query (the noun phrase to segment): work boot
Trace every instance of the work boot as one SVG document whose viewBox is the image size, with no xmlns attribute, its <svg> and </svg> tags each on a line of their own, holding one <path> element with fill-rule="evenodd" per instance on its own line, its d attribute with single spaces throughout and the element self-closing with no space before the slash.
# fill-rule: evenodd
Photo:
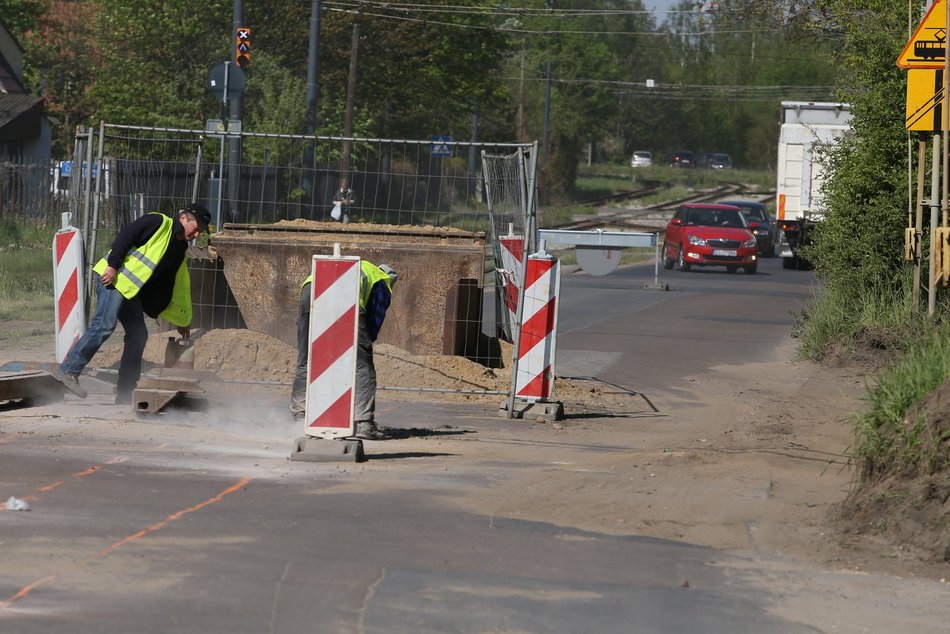
<svg viewBox="0 0 950 634">
<path fill-rule="evenodd" d="M 50 373 L 52 377 L 64 385 L 65 388 L 80 398 L 86 398 L 88 394 L 86 390 L 79 384 L 77 376 L 66 374 L 57 369 Z"/>
<path fill-rule="evenodd" d="M 382 440 L 391 439 L 390 435 L 380 430 L 379 430 L 374 421 L 362 421 L 356 423 L 356 430 L 355 437 L 359 439 L 372 440 Z"/>
</svg>

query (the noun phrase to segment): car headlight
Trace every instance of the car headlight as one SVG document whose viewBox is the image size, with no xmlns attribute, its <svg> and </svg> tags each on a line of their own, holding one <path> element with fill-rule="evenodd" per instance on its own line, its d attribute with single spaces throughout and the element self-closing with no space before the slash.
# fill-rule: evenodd
<svg viewBox="0 0 950 634">
<path fill-rule="evenodd" d="M 743 242 L 743 248 L 749 248 L 756 247 L 757 243 L 756 239 L 753 237 Z"/>
<path fill-rule="evenodd" d="M 764 236 L 768 235 L 768 230 L 766 229 L 756 229 L 754 233 L 759 236 Z"/>
<path fill-rule="evenodd" d="M 687 235 L 687 239 L 689 243 L 695 246 L 706 246 L 707 244 L 706 240 L 700 237 L 692 235 Z"/>
</svg>

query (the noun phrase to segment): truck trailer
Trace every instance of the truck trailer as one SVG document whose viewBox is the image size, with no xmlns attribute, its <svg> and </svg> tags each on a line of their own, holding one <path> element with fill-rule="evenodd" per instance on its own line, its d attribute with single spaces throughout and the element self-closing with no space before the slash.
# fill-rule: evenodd
<svg viewBox="0 0 950 634">
<path fill-rule="evenodd" d="M 809 243 L 809 234 L 823 214 L 822 185 L 824 178 L 823 164 L 817 159 L 818 146 L 832 144 L 851 129 L 850 105 L 846 103 L 783 101 L 781 105 L 781 126 L 778 147 L 776 200 L 777 228 L 775 253 L 783 259 L 783 268 L 805 268 L 806 264 L 800 254 L 800 248 Z"/>
</svg>

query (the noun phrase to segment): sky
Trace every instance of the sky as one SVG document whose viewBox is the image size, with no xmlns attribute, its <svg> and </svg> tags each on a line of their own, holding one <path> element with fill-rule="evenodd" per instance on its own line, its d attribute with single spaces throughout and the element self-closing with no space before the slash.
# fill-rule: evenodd
<svg viewBox="0 0 950 634">
<path fill-rule="evenodd" d="M 661 23 L 666 20 L 667 16 L 664 12 L 675 9 L 680 2 L 680 0 L 643 0 L 644 7 L 649 10 L 653 10 L 656 14 L 657 23 Z"/>
<path fill-rule="evenodd" d="M 655 11 L 666 11 L 672 9 L 680 0 L 644 0 L 644 5 L 647 9 L 651 9 Z M 661 18 L 665 16 L 657 16 Z"/>
</svg>

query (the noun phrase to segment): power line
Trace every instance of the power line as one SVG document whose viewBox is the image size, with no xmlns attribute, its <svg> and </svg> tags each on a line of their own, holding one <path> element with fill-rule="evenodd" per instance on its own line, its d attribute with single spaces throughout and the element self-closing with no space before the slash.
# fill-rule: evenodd
<svg viewBox="0 0 950 634">
<path fill-rule="evenodd" d="M 364 4 L 324 3 L 328 11 L 344 13 L 357 13 L 362 16 L 462 29 L 488 31 L 509 34 L 546 36 L 555 35 L 593 35 L 671 37 L 686 37 L 705 36 L 723 34 L 734 35 L 775 32 L 770 28 L 691 31 L 687 33 L 675 33 L 668 31 L 625 31 L 542 29 L 525 29 L 510 23 L 497 26 L 466 24 L 436 20 L 422 17 L 414 17 L 410 15 L 397 15 L 367 11 Z M 500 14 L 479 11 L 471 13 L 488 17 L 496 17 Z M 391 9 L 390 5 L 383 3 L 379 9 Z M 544 17 L 556 17 L 546 13 Z M 329 6 L 333 4 L 339 4 L 339 7 Z M 452 13 L 444 10 L 438 13 Z M 622 14 L 633 13 L 628 11 Z"/>
<path fill-rule="evenodd" d="M 828 85 L 717 85 L 675 84 L 655 83 L 651 88 L 642 82 L 630 82 L 590 79 L 562 79 L 554 78 L 551 83 L 569 86 L 597 86 L 617 93 L 646 98 L 674 100 L 706 100 L 753 101 L 786 97 L 790 94 L 810 95 L 814 98 L 832 97 L 837 87 Z M 541 83 L 547 81 L 544 77 L 525 78 L 526 82 Z M 507 77 L 507 81 L 520 81 L 521 77 Z"/>
<path fill-rule="evenodd" d="M 471 14 L 497 16 L 522 17 L 526 16 L 559 18 L 612 16 L 619 15 L 655 15 L 656 13 L 690 15 L 695 14 L 704 15 L 709 12 L 702 9 L 682 10 L 670 10 L 659 12 L 647 9 L 642 10 L 626 9 L 588 9 L 512 7 L 495 7 L 491 8 L 462 5 L 439 5 L 433 4 L 378 2 L 368 0 L 353 2 L 329 2 L 324 5 L 337 5 L 358 10 L 368 7 L 384 10 L 424 13 Z"/>
</svg>

